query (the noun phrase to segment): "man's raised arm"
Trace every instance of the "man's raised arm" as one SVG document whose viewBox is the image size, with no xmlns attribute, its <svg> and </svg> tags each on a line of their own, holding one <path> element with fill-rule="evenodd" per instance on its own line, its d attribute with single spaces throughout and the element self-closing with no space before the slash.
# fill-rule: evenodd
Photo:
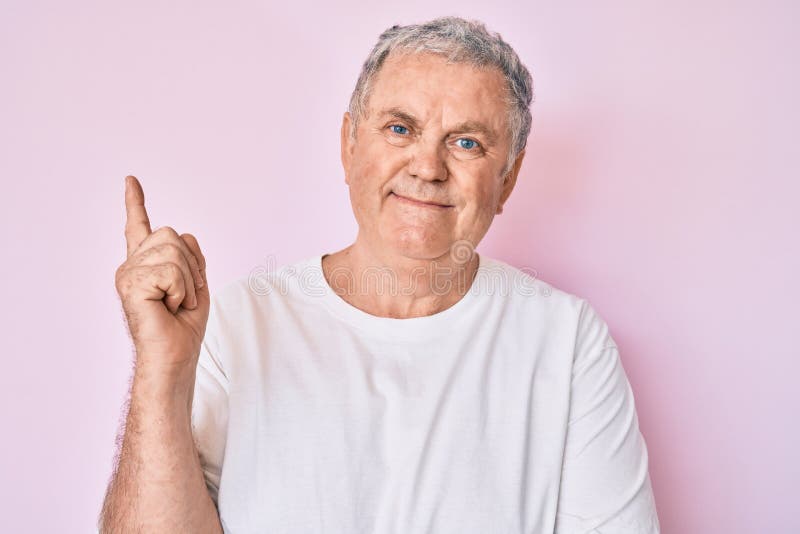
<svg viewBox="0 0 800 534">
<path fill-rule="evenodd" d="M 136 177 L 127 177 L 125 196 L 127 219 L 126 225 L 127 259 L 117 270 L 115 280 L 136 352 L 135 367 L 127 416 L 116 468 L 105 497 L 97 527 L 102 533 L 163 532 L 221 533 L 222 529 L 216 508 L 208 492 L 192 433 L 191 410 L 197 362 L 209 315 L 210 297 L 205 274 L 205 261 L 196 239 L 190 234 L 179 234 L 170 227 L 162 227 L 152 232 L 145 207 L 143 190 Z"/>
</svg>

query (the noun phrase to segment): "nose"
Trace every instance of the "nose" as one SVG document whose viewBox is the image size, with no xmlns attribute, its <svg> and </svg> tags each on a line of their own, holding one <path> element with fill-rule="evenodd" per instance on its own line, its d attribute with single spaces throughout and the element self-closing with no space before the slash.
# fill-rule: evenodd
<svg viewBox="0 0 800 534">
<path fill-rule="evenodd" d="M 411 176 L 428 181 L 442 181 L 447 179 L 447 169 L 445 164 L 446 148 L 439 142 L 435 139 L 419 139 L 415 144 L 408 165 L 408 171 Z"/>
</svg>

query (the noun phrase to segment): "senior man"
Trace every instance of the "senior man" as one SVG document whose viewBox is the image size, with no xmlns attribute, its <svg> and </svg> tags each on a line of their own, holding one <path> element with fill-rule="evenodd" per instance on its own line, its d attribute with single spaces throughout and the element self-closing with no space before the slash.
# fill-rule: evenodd
<svg viewBox="0 0 800 534">
<path fill-rule="evenodd" d="M 316 255 L 272 271 L 250 273 L 210 295 L 205 276 L 205 260 L 196 239 L 167 227 L 151 232 L 139 182 L 130 176 L 126 185 L 128 259 L 117 270 L 117 284 L 137 354 L 129 408 L 118 464 L 101 513 L 100 530 L 111 532 L 428 533 L 658 533 L 659 527 L 648 471 L 647 447 L 639 429 L 633 394 L 608 327 L 587 301 L 474 250 L 511 194 L 523 159 L 531 123 L 532 77 L 510 46 L 478 22 L 447 16 L 420 25 L 394 26 L 383 32 L 362 69 L 341 127 L 341 158 L 359 233 L 344 250 Z"/>
</svg>

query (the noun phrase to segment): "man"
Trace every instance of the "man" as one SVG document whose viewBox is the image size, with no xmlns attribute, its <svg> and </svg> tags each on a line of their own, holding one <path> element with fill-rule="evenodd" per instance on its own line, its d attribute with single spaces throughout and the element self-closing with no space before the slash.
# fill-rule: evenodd
<svg viewBox="0 0 800 534">
<path fill-rule="evenodd" d="M 205 260 L 195 238 L 166 227 L 151 233 L 139 181 L 129 176 L 126 189 L 128 258 L 117 271 L 117 284 L 137 353 L 128 417 L 117 469 L 105 500 L 99 527 L 110 532 L 461 533 L 658 533 L 659 527 L 649 476 L 646 444 L 639 430 L 633 395 L 607 325 L 586 301 L 474 251 L 514 188 L 530 128 L 531 76 L 511 48 L 479 23 L 446 16 L 421 25 L 395 26 L 384 32 L 365 63 L 341 127 L 341 159 L 359 232 L 350 247 L 231 282 L 211 298 L 205 276 Z"/>
</svg>

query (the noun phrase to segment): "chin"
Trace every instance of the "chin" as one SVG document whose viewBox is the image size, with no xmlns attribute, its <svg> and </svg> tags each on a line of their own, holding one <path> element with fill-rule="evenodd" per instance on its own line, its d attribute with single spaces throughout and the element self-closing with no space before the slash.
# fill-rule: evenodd
<svg viewBox="0 0 800 534">
<path fill-rule="evenodd" d="M 439 258 L 448 254 L 450 249 L 450 242 L 440 237 L 433 238 L 428 234 L 415 231 L 410 231 L 406 230 L 395 236 L 392 242 L 392 247 L 397 254 L 410 258 L 422 260 L 433 260 Z"/>
</svg>

